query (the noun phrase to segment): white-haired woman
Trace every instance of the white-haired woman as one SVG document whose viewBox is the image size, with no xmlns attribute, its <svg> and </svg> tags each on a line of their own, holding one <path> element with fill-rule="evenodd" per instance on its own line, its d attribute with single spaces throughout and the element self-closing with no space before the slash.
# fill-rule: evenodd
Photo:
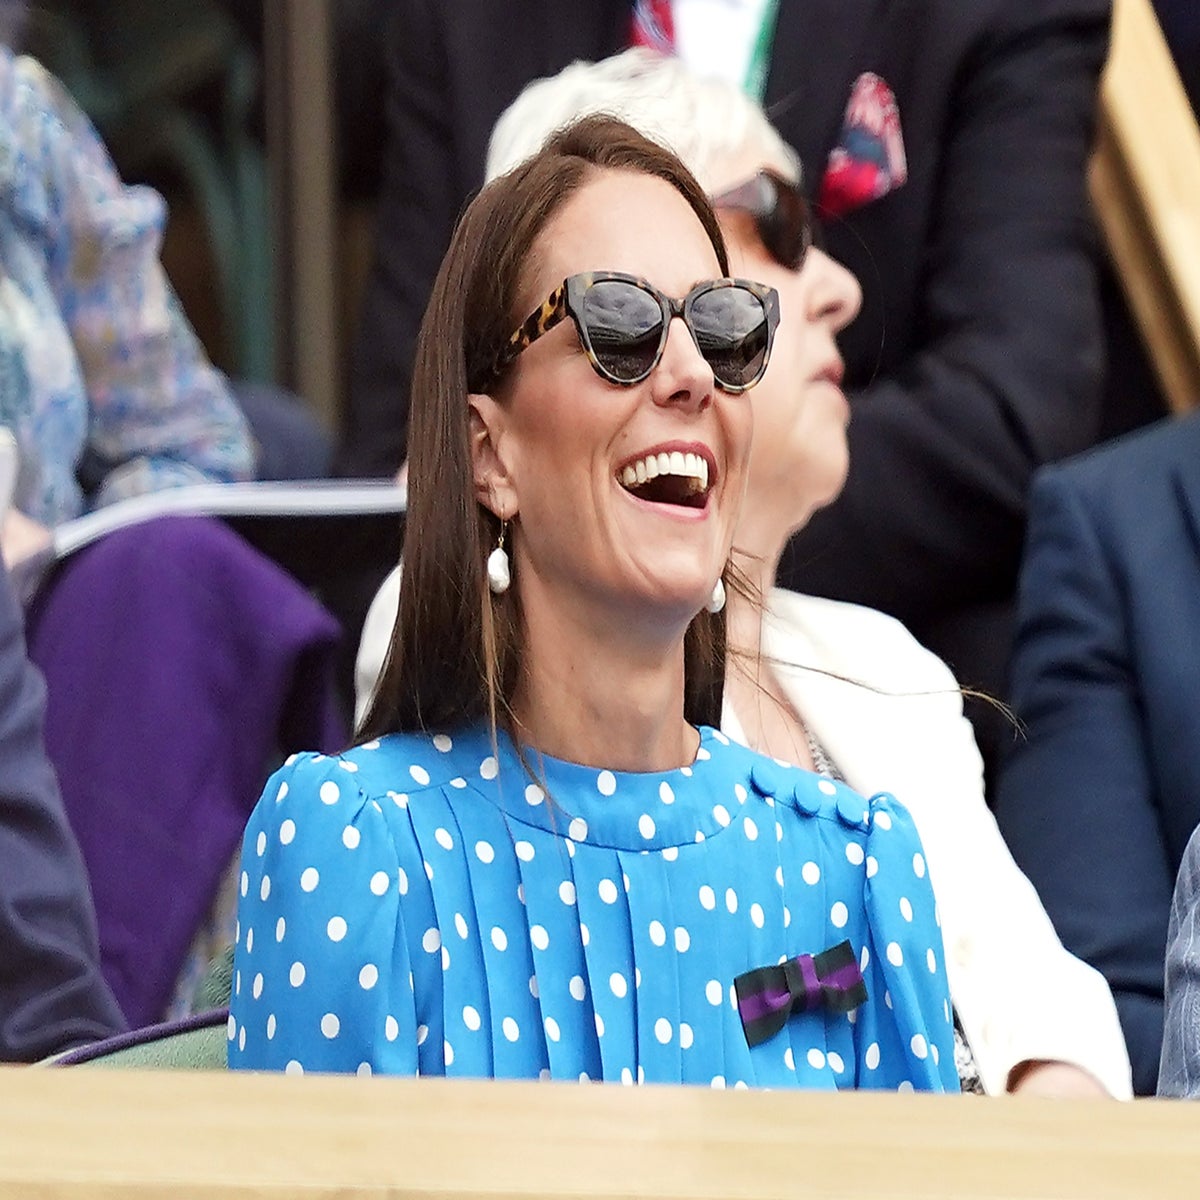
<svg viewBox="0 0 1200 1200">
<path fill-rule="evenodd" d="M 798 160 L 753 102 L 725 83 L 698 79 L 677 61 L 635 50 L 597 64 L 579 63 L 526 89 L 499 120 L 489 149 L 488 176 L 499 176 L 534 153 L 549 133 L 581 112 L 602 111 L 618 115 L 681 156 L 713 199 L 729 244 L 733 272 L 765 281 L 780 291 L 782 317 L 771 362 L 751 401 L 755 420 L 747 493 L 735 538 L 735 561 L 750 584 L 749 595 L 731 592 L 728 616 L 729 657 L 723 725 L 727 733 L 776 758 L 841 777 L 865 794 L 888 790 L 909 807 L 921 834 L 939 901 L 951 989 L 961 1033 L 959 1048 L 964 1085 L 991 1093 L 1026 1089 L 1062 1095 L 1130 1094 L 1129 1063 L 1111 996 L 1102 976 L 1064 950 L 1032 886 L 1011 859 L 985 803 L 981 760 L 951 671 L 893 619 L 871 609 L 774 589 L 775 568 L 788 538 L 840 492 L 849 466 L 845 431 L 850 415 L 834 336 L 857 314 L 861 294 L 852 276 L 811 244 L 811 222 L 799 182 Z M 366 625 L 359 660 L 359 689 L 364 703 L 375 683 L 395 612 L 400 580 L 395 574 L 382 589 Z"/>
</svg>

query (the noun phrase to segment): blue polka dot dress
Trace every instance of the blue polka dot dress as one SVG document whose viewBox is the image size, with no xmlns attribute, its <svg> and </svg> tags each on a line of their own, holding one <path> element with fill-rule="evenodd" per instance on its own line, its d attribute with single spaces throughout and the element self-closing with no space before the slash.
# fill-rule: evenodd
<svg viewBox="0 0 1200 1200">
<path fill-rule="evenodd" d="M 481 726 L 446 735 L 394 734 L 333 757 L 295 756 L 269 781 L 244 838 L 229 1053 L 232 1068 L 782 1087 L 958 1090 L 946 976 L 934 900 L 916 832 L 905 809 L 884 795 L 867 802 L 843 784 L 763 758 L 705 727 L 693 765 L 664 773 L 627 775 L 527 754 L 528 770 L 503 734 L 496 745 Z M 820 952 L 849 939 L 869 996 L 854 1012 L 796 1011 L 773 1036 L 750 1047 L 738 1009 L 733 980 L 745 972 Z"/>
</svg>

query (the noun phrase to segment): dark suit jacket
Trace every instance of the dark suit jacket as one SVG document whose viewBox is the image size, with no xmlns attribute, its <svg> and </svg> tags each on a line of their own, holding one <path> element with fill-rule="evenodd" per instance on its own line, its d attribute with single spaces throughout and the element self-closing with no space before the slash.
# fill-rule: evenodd
<svg viewBox="0 0 1200 1200">
<path fill-rule="evenodd" d="M 45 691 L 41 679 L 26 657 L 21 615 L 6 571 L 0 565 L 0 1061 L 34 1061 L 49 1054 L 118 1032 L 125 1022 L 100 972 L 95 917 L 82 858 L 68 825 L 55 777 L 43 747 L 42 730 Z"/>
<path fill-rule="evenodd" d="M 839 133 L 853 80 L 868 69 L 882 76 L 896 92 L 910 175 L 903 188 L 827 227 L 828 248 L 860 277 L 866 295 L 863 313 L 842 339 L 853 400 L 850 479 L 842 497 L 797 538 L 783 564 L 781 581 L 807 591 L 874 605 L 902 618 L 973 681 L 1000 688 L 1005 645 L 991 667 L 966 663 L 944 631 L 966 607 L 1008 604 L 1018 568 L 1029 478 L 1035 466 L 1091 445 L 1099 422 L 1100 330 L 1084 169 L 1092 131 L 1095 87 L 1106 50 L 1110 0 L 782 0 L 765 100 L 771 119 L 801 155 L 808 181 L 818 182 Z M 406 392 L 418 324 L 456 215 L 480 180 L 493 121 L 529 79 L 555 72 L 574 59 L 602 57 L 626 44 L 629 0 L 510 0 L 397 0 L 391 39 L 390 131 L 375 270 L 366 296 L 340 464 L 352 474 L 395 471 L 405 453 Z"/>
<path fill-rule="evenodd" d="M 1018 862 L 1034 883 L 1066 946 L 1106 975 L 1114 991 L 1133 1063 L 1135 1089 L 1154 1093 L 1162 1031 L 1164 951 L 1174 881 L 1189 837 L 1200 821 L 1200 415 L 1159 425 L 1038 476 L 1033 490 L 1027 556 L 1022 575 L 1012 695 L 1029 737 L 1016 744 L 1001 775 L 996 816 Z"/>
</svg>

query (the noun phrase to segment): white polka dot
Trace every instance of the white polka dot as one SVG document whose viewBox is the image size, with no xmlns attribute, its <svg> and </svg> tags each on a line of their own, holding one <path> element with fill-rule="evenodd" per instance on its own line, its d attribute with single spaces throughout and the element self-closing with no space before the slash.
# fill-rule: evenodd
<svg viewBox="0 0 1200 1200">
<path fill-rule="evenodd" d="M 358 979 L 360 987 L 364 990 L 371 990 L 377 984 L 379 977 L 379 972 L 377 966 L 371 963 L 363 965 L 359 973 Z"/>
<path fill-rule="evenodd" d="M 614 775 L 611 771 L 605 770 L 598 773 L 596 784 L 598 790 L 602 795 L 609 796 L 613 795 L 616 790 L 616 780 Z"/>
<path fill-rule="evenodd" d="M 792 1048 L 789 1046 L 784 1049 L 783 1060 L 786 1069 L 793 1072 L 795 1068 L 795 1062 Z"/>
<path fill-rule="evenodd" d="M 502 1022 L 502 1031 L 506 1039 L 510 1042 L 515 1042 L 519 1039 L 520 1033 L 519 1027 L 517 1021 L 510 1016 L 504 1018 Z"/>
<path fill-rule="evenodd" d="M 362 1061 L 358 1066 L 355 1073 L 357 1077 L 370 1077 L 372 1074 L 372 1068 L 370 1063 L 366 1061 Z"/>
<path fill-rule="evenodd" d="M 750 916 L 753 923 L 757 928 L 763 928 L 765 921 L 765 916 L 761 905 L 756 902 L 751 905 L 750 912 Z"/>
<path fill-rule="evenodd" d="M 284 917 L 280 916 L 276 924 L 275 935 L 277 943 L 281 943 L 284 938 L 286 930 L 286 922 Z"/>
<path fill-rule="evenodd" d="M 833 1071 L 838 1074 L 844 1073 L 845 1069 L 844 1061 L 838 1053 L 831 1051 L 826 1055 L 828 1064 Z"/>
<path fill-rule="evenodd" d="M 717 1075 L 712 1078 L 711 1087 L 718 1090 L 726 1088 L 726 1081 L 724 1076 L 720 1075 Z"/>
<path fill-rule="evenodd" d="M 339 916 L 334 916 L 327 922 L 327 935 L 331 941 L 336 942 L 343 940 L 347 932 L 347 923 L 343 917 Z"/>
<path fill-rule="evenodd" d="M 403 868 L 398 868 L 398 884 L 400 895 L 407 895 L 409 888 L 409 883 L 407 874 Z M 383 888 L 383 891 L 375 893 L 380 896 L 385 893 L 387 889 L 387 881 L 385 876 Z M 372 891 L 374 892 L 376 887 L 375 882 L 375 877 L 372 878 Z"/>
<path fill-rule="evenodd" d="M 659 787 L 659 793 L 660 799 L 663 804 L 669 805 L 674 802 L 675 796 L 673 791 L 668 782 L 662 781 Z"/>
<path fill-rule="evenodd" d="M 777 865 L 775 873 L 775 878 L 777 883 L 780 887 L 784 887 L 784 875 L 782 865 Z"/>
<path fill-rule="evenodd" d="M 388 1015 L 385 1021 L 385 1037 L 390 1042 L 395 1041 L 398 1036 L 399 1030 L 398 1023 L 394 1016 Z"/>
<path fill-rule="evenodd" d="M 560 885 L 558 889 L 558 894 L 561 901 L 564 905 L 571 906 L 575 905 L 577 897 L 575 884 L 569 880 L 565 880 Z"/>
<path fill-rule="evenodd" d="M 359 768 L 357 763 L 351 760 L 339 760 L 338 765 L 339 767 L 347 772 L 352 774 L 357 772 Z"/>
<path fill-rule="evenodd" d="M 425 952 L 432 954 L 437 952 L 441 948 L 442 940 L 440 931 L 435 927 L 429 927 L 425 932 L 422 938 L 422 945 Z"/>
<path fill-rule="evenodd" d="M 675 862 L 679 856 L 679 848 L 674 846 L 663 847 L 662 854 L 663 860 L 667 862 Z"/>
<path fill-rule="evenodd" d="M 482 760 L 479 767 L 479 773 L 482 779 L 490 781 L 496 778 L 498 774 L 498 764 L 497 759 L 493 756 L 489 755 Z"/>
<path fill-rule="evenodd" d="M 656 827 L 654 820 L 649 814 L 642 814 L 638 822 L 639 831 L 644 839 L 650 839 L 655 835 Z"/>
<path fill-rule="evenodd" d="M 940 1061 L 940 1056 L 938 1046 L 935 1044 L 931 1044 L 929 1048 L 935 1065 L 939 1065 Z"/>
<path fill-rule="evenodd" d="M 240 877 L 240 893 L 243 898 L 247 896 L 248 892 L 249 884 L 248 872 L 242 870 Z"/>
<path fill-rule="evenodd" d="M 246 950 L 248 954 L 253 950 L 254 933 L 254 929 L 252 927 L 247 930 L 246 941 Z"/>
<path fill-rule="evenodd" d="M 678 953 L 686 953 L 690 947 L 690 934 L 686 928 L 681 926 L 675 928 L 674 935 L 675 948 Z"/>
<path fill-rule="evenodd" d="M 236 1018 L 231 1013 L 227 1020 L 227 1039 L 231 1041 L 235 1039 L 237 1028 Z"/>
<path fill-rule="evenodd" d="M 913 920 L 913 910 L 910 901 L 905 897 L 901 897 L 899 903 L 899 909 L 902 916 L 905 921 L 910 922 Z"/>
<path fill-rule="evenodd" d="M 423 1024 L 418 1024 L 416 1032 L 416 1043 L 418 1047 L 422 1046 L 428 1038 L 428 1027 Z"/>
<path fill-rule="evenodd" d="M 581 817 L 577 817 L 572 819 L 568 826 L 568 836 L 572 841 L 581 842 L 587 839 L 588 827 L 586 821 Z"/>
<path fill-rule="evenodd" d="M 581 922 L 579 927 L 581 943 L 585 948 L 589 945 L 590 939 L 590 931 L 586 923 Z"/>
<path fill-rule="evenodd" d="M 273 1040 L 276 1032 L 277 1024 L 275 1014 L 270 1014 L 267 1019 L 266 1026 L 266 1035 L 268 1040 Z"/>
<path fill-rule="evenodd" d="M 429 783 L 430 777 L 427 771 L 419 765 L 414 764 L 409 767 L 409 773 L 412 779 L 420 786 L 424 786 Z"/>
<path fill-rule="evenodd" d="M 322 803 L 328 806 L 336 805 L 340 799 L 340 790 L 336 782 L 331 780 L 323 783 L 319 790 L 319 797 Z"/>
<path fill-rule="evenodd" d="M 544 1028 L 548 1040 L 552 1042 L 558 1042 L 561 1036 L 559 1026 L 556 1020 L 550 1016 L 544 1019 Z"/>
<path fill-rule="evenodd" d="M 686 777 L 691 777 L 693 773 L 691 766 L 685 766 L 680 768 L 680 774 Z"/>
<path fill-rule="evenodd" d="M 260 899 L 264 902 L 268 900 L 271 889 L 271 881 L 269 875 L 264 875 L 260 884 Z"/>
<path fill-rule="evenodd" d="M 889 814 L 885 811 L 879 811 L 874 816 L 874 825 L 878 828 L 888 832 L 892 827 L 892 820 Z"/>
<path fill-rule="evenodd" d="M 721 1005 L 723 998 L 723 988 L 720 982 L 716 980 L 710 980 L 705 987 L 705 994 L 706 998 L 711 1005 L 716 1007 Z"/>
<path fill-rule="evenodd" d="M 393 792 L 389 790 L 388 794 L 397 807 L 403 809 L 407 809 L 408 799 L 407 794 Z"/>
<path fill-rule="evenodd" d="M 784 837 L 784 832 L 782 824 L 777 821 L 775 826 L 776 832 L 777 842 L 782 842 Z"/>
<path fill-rule="evenodd" d="M 868 855 L 866 858 L 866 874 L 867 878 L 872 878 L 878 873 L 878 861 L 872 856 Z"/>
<path fill-rule="evenodd" d="M 666 932 L 665 928 L 661 922 L 657 920 L 652 920 L 649 926 L 649 936 L 652 943 L 656 946 L 664 946 L 666 942 Z"/>
<path fill-rule="evenodd" d="M 444 828 L 440 827 L 435 832 L 435 838 L 438 843 L 444 850 L 449 851 L 453 849 L 454 842 L 450 832 Z"/>
<path fill-rule="evenodd" d="M 642 973 L 640 967 L 636 967 L 635 970 L 635 984 L 636 988 L 640 988 L 642 984 Z"/>
<path fill-rule="evenodd" d="M 306 970 L 302 962 L 297 961 L 292 964 L 289 973 L 289 981 L 292 987 L 298 987 L 302 985 L 306 976 Z"/>
<path fill-rule="evenodd" d="M 303 1067 L 299 1061 L 292 1059 L 286 1065 L 284 1071 L 285 1075 L 303 1075 Z"/>
<path fill-rule="evenodd" d="M 282 845 L 289 845 L 293 841 L 296 831 L 296 827 L 295 822 L 291 819 L 287 819 L 281 823 L 279 830 L 279 840 Z"/>
<path fill-rule="evenodd" d="M 929 947 L 926 954 L 926 960 L 928 969 L 931 973 L 935 974 L 937 970 L 937 963 L 935 953 L 933 949 Z"/>
<path fill-rule="evenodd" d="M 598 1038 L 603 1038 L 605 1034 L 605 1025 L 600 1013 L 594 1013 L 594 1022 L 596 1033 Z"/>
<path fill-rule="evenodd" d="M 369 882 L 369 887 L 374 896 L 382 896 L 386 894 L 390 885 L 390 878 L 385 871 L 380 870 L 374 873 Z M 404 875 L 402 893 L 407 891 L 407 877 Z"/>
<path fill-rule="evenodd" d="M 834 927 L 840 929 L 846 925 L 849 916 L 848 909 L 845 903 L 841 901 L 837 901 L 832 906 L 830 910 L 830 920 Z"/>
<path fill-rule="evenodd" d="M 702 745 L 698 747 L 696 755 L 696 761 L 708 761 L 711 757 L 711 753 Z"/>
<path fill-rule="evenodd" d="M 432 743 L 435 749 L 441 753 L 448 753 L 452 748 L 453 744 L 451 738 L 444 734 L 435 734 L 432 739 Z"/>
<path fill-rule="evenodd" d="M 462 1019 L 467 1028 L 472 1031 L 478 1031 L 481 1026 L 481 1018 L 479 1012 L 473 1006 L 467 1005 L 462 1009 Z"/>
<path fill-rule="evenodd" d="M 671 1041 L 673 1034 L 673 1028 L 671 1023 L 666 1017 L 661 1017 L 656 1021 L 654 1029 L 656 1038 L 659 1043 L 665 1045 Z"/>
<path fill-rule="evenodd" d="M 913 870 L 915 875 L 919 878 L 924 878 L 926 871 L 926 864 L 922 854 L 918 852 L 913 855 Z"/>
<path fill-rule="evenodd" d="M 888 961 L 894 966 L 898 967 L 903 965 L 903 953 L 901 947 L 897 942 L 893 941 L 888 944 L 886 951 Z"/>
<path fill-rule="evenodd" d="M 708 885 L 703 885 L 699 890 L 699 900 L 702 907 L 711 912 L 715 908 L 716 902 L 714 889 Z"/>
<path fill-rule="evenodd" d="M 543 951 L 547 949 L 550 941 L 548 933 L 543 926 L 534 924 L 530 929 L 530 941 L 536 949 Z"/>
<path fill-rule="evenodd" d="M 261 858 L 265 851 L 267 840 L 267 836 L 265 831 L 260 831 L 256 840 L 256 855 Z"/>
<path fill-rule="evenodd" d="M 449 970 L 450 964 L 450 957 L 447 946 L 443 945 L 441 951 L 441 958 L 442 970 L 445 971 Z"/>
<path fill-rule="evenodd" d="M 820 1070 L 824 1068 L 826 1063 L 826 1058 L 824 1053 L 818 1048 L 810 1048 L 806 1055 L 807 1061 L 813 1069 Z"/>
<path fill-rule="evenodd" d="M 880 1048 L 877 1042 L 872 1042 L 867 1048 L 864 1057 L 865 1066 L 872 1071 L 878 1068 L 880 1061 Z"/>
<path fill-rule="evenodd" d="M 263 974 L 257 973 L 254 978 L 252 986 L 252 995 L 255 1000 L 260 999 L 263 989 Z"/>
<path fill-rule="evenodd" d="M 784 926 L 786 928 L 790 927 L 791 921 L 791 917 L 790 908 L 785 905 L 783 910 Z"/>
<path fill-rule="evenodd" d="M 443 1049 L 444 1063 L 447 1067 L 453 1064 L 454 1060 L 454 1051 L 452 1046 L 447 1039 L 443 1041 Z"/>
<path fill-rule="evenodd" d="M 456 913 L 454 917 L 454 922 L 456 930 L 460 938 L 465 940 L 468 936 L 469 930 L 467 922 L 462 913 Z"/>
<path fill-rule="evenodd" d="M 628 992 L 628 982 L 624 975 L 619 972 L 615 972 L 611 974 L 609 982 L 613 995 L 619 999 L 624 998 Z"/>
<path fill-rule="evenodd" d="M 717 823 L 723 827 L 727 827 L 730 823 L 731 819 L 729 812 L 723 805 L 718 804 L 713 807 L 712 814 Z"/>
<path fill-rule="evenodd" d="M 862 846 L 856 842 L 849 842 L 845 848 L 845 854 L 847 859 L 852 865 L 861 866 L 864 861 L 864 851 Z"/>
<path fill-rule="evenodd" d="M 759 832 L 758 827 L 751 817 L 747 816 L 743 821 L 744 834 L 748 840 L 753 841 L 757 839 Z"/>
<path fill-rule="evenodd" d="M 807 885 L 814 886 L 819 882 L 821 875 L 819 866 L 814 861 L 808 861 L 802 866 L 801 873 L 802 878 Z"/>
<path fill-rule="evenodd" d="M 522 840 L 514 843 L 514 849 L 519 859 L 523 862 L 531 862 L 535 856 L 535 851 L 533 846 L 529 841 Z"/>
<path fill-rule="evenodd" d="M 308 867 L 302 873 L 300 879 L 300 886 L 303 891 L 311 893 L 318 886 L 319 880 L 319 873 L 315 867 Z"/>
<path fill-rule="evenodd" d="M 601 880 L 598 886 L 598 893 L 601 900 L 607 904 L 614 904 L 618 896 L 618 890 L 615 882 L 610 879 L 606 878 Z"/>
<path fill-rule="evenodd" d="M 283 801 L 287 796 L 289 789 L 288 783 L 286 781 L 281 783 L 277 793 L 276 800 L 277 804 Z"/>
<path fill-rule="evenodd" d="M 688 1023 L 681 1022 L 679 1026 L 679 1042 L 682 1050 L 686 1050 L 690 1049 L 694 1042 L 694 1033 L 692 1028 Z"/>
<path fill-rule="evenodd" d="M 354 850 L 360 845 L 361 837 L 359 830 L 355 827 L 349 825 L 344 828 L 342 835 L 342 840 L 344 845 L 347 849 Z"/>
<path fill-rule="evenodd" d="M 321 1031 L 326 1038 L 331 1040 L 337 1037 L 340 1031 L 340 1021 L 337 1015 L 333 1013 L 326 1013 L 321 1019 L 320 1025 Z"/>
<path fill-rule="evenodd" d="M 913 1036 L 910 1041 L 910 1047 L 913 1054 L 918 1060 L 924 1060 L 928 1055 L 928 1046 L 924 1036 L 918 1033 Z"/>
<path fill-rule="evenodd" d="M 734 888 L 727 888 L 725 895 L 725 902 L 727 909 L 731 914 L 736 913 L 738 905 L 738 898 Z"/>
<path fill-rule="evenodd" d="M 860 956 L 860 972 L 865 972 L 871 959 L 870 951 L 866 945 L 863 945 Z"/>
<path fill-rule="evenodd" d="M 885 990 L 884 999 L 885 1006 L 889 1009 L 893 1009 L 893 1003 L 890 991 Z"/>
</svg>

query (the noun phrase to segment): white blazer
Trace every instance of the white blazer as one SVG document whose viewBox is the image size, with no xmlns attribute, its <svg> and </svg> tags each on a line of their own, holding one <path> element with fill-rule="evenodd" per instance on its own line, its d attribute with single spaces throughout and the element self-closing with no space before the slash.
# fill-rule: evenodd
<svg viewBox="0 0 1200 1200">
<path fill-rule="evenodd" d="M 1003 1093 L 1011 1068 L 1026 1060 L 1057 1060 L 1083 1067 L 1119 1099 L 1132 1096 L 1129 1060 L 1111 994 L 1103 976 L 1064 950 L 1032 886 L 1013 861 L 984 800 L 982 763 L 955 679 L 942 661 L 921 646 L 900 623 L 878 611 L 775 589 L 768 598 L 763 647 L 795 709 L 853 787 L 866 796 L 886 790 L 906 805 L 915 820 L 937 896 L 952 997 L 987 1093 Z M 399 570 L 387 578 L 368 613 L 356 665 L 357 707 L 360 718 L 380 672 L 395 619 L 399 593 Z M 744 742 L 740 723 L 727 704 L 722 723 L 726 732 Z"/>
</svg>

